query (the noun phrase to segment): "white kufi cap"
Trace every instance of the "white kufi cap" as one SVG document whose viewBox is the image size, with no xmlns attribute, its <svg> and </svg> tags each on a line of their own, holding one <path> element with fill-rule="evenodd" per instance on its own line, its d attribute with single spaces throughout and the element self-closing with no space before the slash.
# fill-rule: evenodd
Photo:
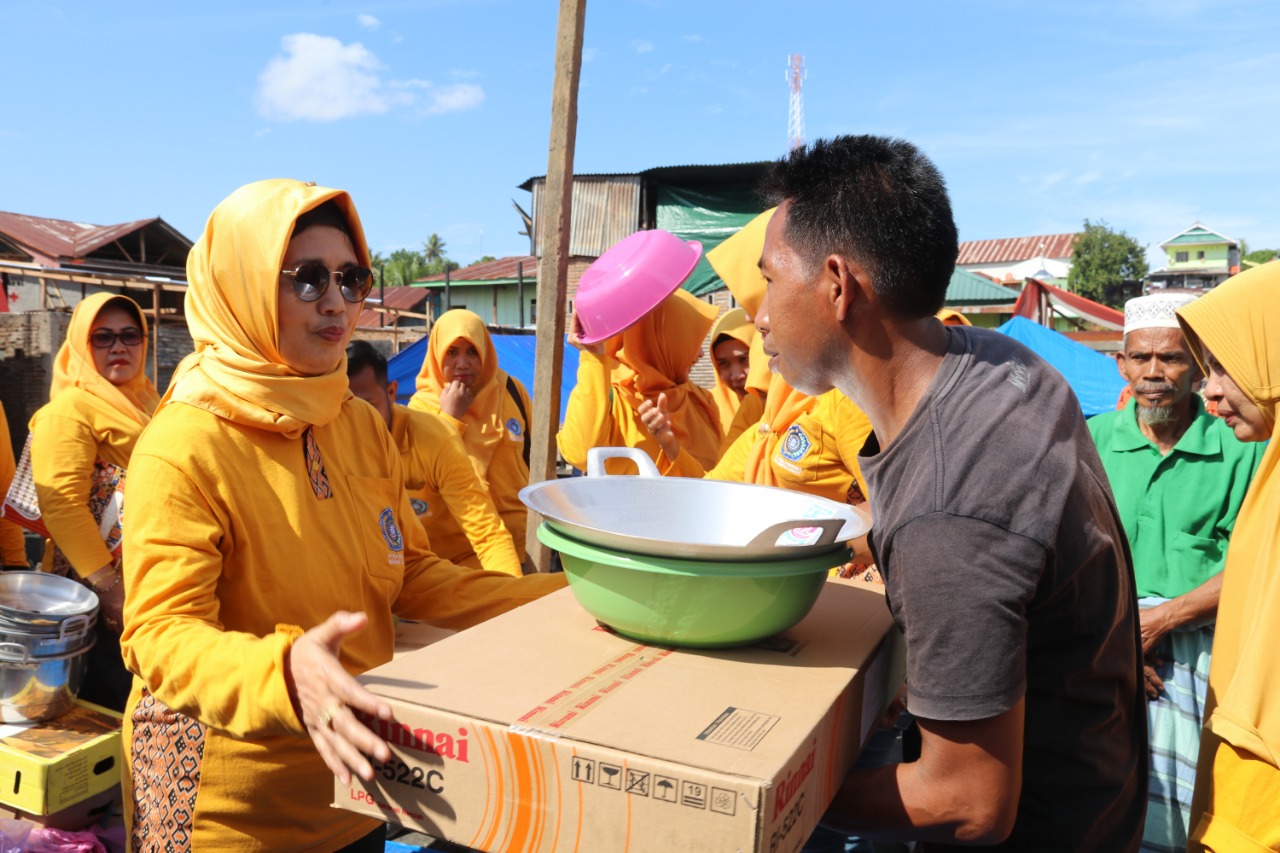
<svg viewBox="0 0 1280 853">
<path fill-rule="evenodd" d="M 1133 298 L 1125 303 L 1124 314 L 1124 334 L 1146 328 L 1180 328 L 1176 314 L 1176 310 L 1195 300 L 1196 296 L 1188 293 L 1159 293 Z"/>
</svg>

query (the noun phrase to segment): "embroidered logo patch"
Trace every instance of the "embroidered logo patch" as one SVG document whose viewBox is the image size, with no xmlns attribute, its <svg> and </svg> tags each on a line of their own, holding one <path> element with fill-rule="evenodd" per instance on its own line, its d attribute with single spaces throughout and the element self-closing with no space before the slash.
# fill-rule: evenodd
<svg viewBox="0 0 1280 853">
<path fill-rule="evenodd" d="M 516 418 L 511 418 L 506 423 L 506 428 L 513 438 L 518 439 L 522 438 L 522 428 L 520 423 Z"/>
<path fill-rule="evenodd" d="M 430 513 L 430 508 L 428 502 L 417 498 L 411 498 L 410 503 L 415 515 L 420 516 L 426 515 Z"/>
<path fill-rule="evenodd" d="M 380 528 L 389 549 L 396 552 L 403 550 L 403 540 L 402 535 L 396 523 L 393 511 L 388 507 L 381 512 L 379 519 Z"/>
<path fill-rule="evenodd" d="M 782 443 L 779 453 L 782 457 L 793 462 L 799 460 L 805 456 L 812 446 L 809 438 L 799 425 L 793 425 L 788 430 Z"/>
</svg>

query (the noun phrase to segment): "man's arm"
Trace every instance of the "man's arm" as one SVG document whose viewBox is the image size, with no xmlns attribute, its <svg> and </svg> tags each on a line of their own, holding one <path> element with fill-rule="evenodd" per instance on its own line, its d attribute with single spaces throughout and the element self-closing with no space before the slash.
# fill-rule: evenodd
<svg viewBox="0 0 1280 853">
<path fill-rule="evenodd" d="M 1014 827 L 1021 787 L 1025 700 L 1020 700 L 1008 712 L 983 720 L 958 722 L 918 719 L 922 740 L 921 755 L 918 761 L 871 769 L 854 770 L 846 778 L 822 822 L 838 830 L 882 840 L 911 840 L 966 844 L 996 844 L 1006 839 Z"/>
<path fill-rule="evenodd" d="M 1223 573 L 1219 572 L 1189 592 L 1154 607 L 1140 611 L 1140 627 L 1144 654 L 1150 653 L 1158 641 L 1167 633 L 1182 626 L 1213 618 L 1216 614 L 1220 596 Z"/>
</svg>

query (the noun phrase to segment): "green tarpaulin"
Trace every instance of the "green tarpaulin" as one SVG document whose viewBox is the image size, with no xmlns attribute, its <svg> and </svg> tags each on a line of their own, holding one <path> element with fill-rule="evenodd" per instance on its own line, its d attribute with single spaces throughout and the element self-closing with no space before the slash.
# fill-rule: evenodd
<svg viewBox="0 0 1280 853">
<path fill-rule="evenodd" d="M 683 286 L 689 292 L 700 296 L 725 287 L 706 259 L 706 253 L 736 232 L 766 208 L 754 190 L 741 188 L 709 188 L 705 190 L 658 185 L 657 192 L 656 227 L 670 232 L 683 239 L 701 241 L 703 249 L 703 256 Z"/>
</svg>

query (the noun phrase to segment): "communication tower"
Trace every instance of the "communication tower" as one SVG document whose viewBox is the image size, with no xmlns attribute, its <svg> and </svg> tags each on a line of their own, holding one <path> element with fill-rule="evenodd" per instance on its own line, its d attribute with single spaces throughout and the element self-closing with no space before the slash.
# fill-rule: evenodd
<svg viewBox="0 0 1280 853">
<path fill-rule="evenodd" d="M 788 127 L 789 151 L 805 146 L 803 95 L 803 84 L 807 74 L 803 55 L 789 55 L 786 75 L 790 88 Z"/>
</svg>

